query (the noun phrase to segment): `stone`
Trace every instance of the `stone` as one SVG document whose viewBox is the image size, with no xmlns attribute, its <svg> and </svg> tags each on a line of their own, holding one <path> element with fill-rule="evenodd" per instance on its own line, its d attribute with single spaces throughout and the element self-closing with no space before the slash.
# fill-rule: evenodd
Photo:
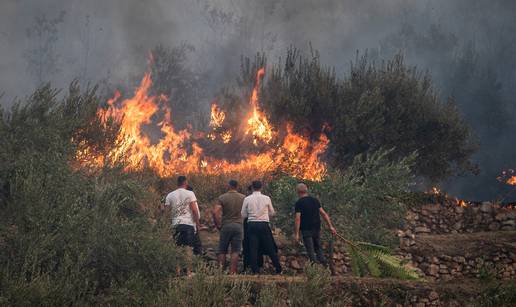
<svg viewBox="0 0 516 307">
<path fill-rule="evenodd" d="M 493 208 L 491 203 L 489 202 L 482 202 L 482 204 L 480 206 L 480 211 L 484 213 L 487 213 L 492 212 Z"/>
<path fill-rule="evenodd" d="M 438 213 L 440 211 L 441 207 L 441 205 L 437 203 L 438 204 L 428 204 L 424 205 L 421 207 L 422 211 L 425 211 L 433 213 Z"/>
<path fill-rule="evenodd" d="M 435 264 L 431 264 L 429 267 L 428 272 L 429 275 L 434 276 L 438 276 L 439 272 L 439 266 Z"/>
<path fill-rule="evenodd" d="M 430 229 L 428 227 L 424 226 L 419 226 L 415 228 L 415 232 L 418 233 L 430 233 Z"/>
<path fill-rule="evenodd" d="M 449 281 L 453 279 L 453 276 L 449 274 L 443 274 L 440 276 L 441 280 L 445 281 Z"/>
<path fill-rule="evenodd" d="M 460 256 L 456 256 L 452 258 L 453 260 L 454 261 L 460 263 L 465 263 L 466 261 L 466 259 L 464 257 Z"/>
<path fill-rule="evenodd" d="M 447 255 L 441 255 L 440 258 L 441 258 L 445 261 L 451 261 L 452 259 L 452 257 Z"/>
<path fill-rule="evenodd" d="M 499 229 L 500 228 L 500 224 L 496 222 L 491 222 L 493 223 L 490 223 L 488 227 L 490 229 L 488 230 L 494 231 Z"/>
<path fill-rule="evenodd" d="M 299 270 L 302 268 L 298 261 L 295 259 L 290 262 L 290 266 L 294 269 Z"/>
<path fill-rule="evenodd" d="M 434 301 L 438 299 L 439 299 L 439 294 L 437 292 L 433 291 L 431 291 L 428 297 L 430 301 Z"/>
<path fill-rule="evenodd" d="M 463 225 L 462 221 L 458 221 L 460 222 L 457 222 L 452 226 L 454 230 L 458 230 L 462 228 L 463 226 Z"/>
</svg>

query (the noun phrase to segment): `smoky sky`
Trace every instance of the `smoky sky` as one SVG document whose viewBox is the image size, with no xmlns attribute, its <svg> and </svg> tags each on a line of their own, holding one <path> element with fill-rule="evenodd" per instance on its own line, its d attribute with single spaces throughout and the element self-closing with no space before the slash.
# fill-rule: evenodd
<svg viewBox="0 0 516 307">
<path fill-rule="evenodd" d="M 0 91 L 3 105 L 9 105 L 17 97 L 25 97 L 41 83 L 27 67 L 27 52 L 41 44 L 27 33 L 38 17 L 56 18 L 64 11 L 63 20 L 56 25 L 57 38 L 52 51 L 56 59 L 54 71 L 44 74 L 44 81 L 63 89 L 76 77 L 83 84 L 104 83 L 114 87 L 126 85 L 141 76 L 146 68 L 149 51 L 158 44 L 168 46 L 191 45 L 193 50 L 188 59 L 191 69 L 204 74 L 210 87 L 207 95 L 235 79 L 239 72 L 241 55 L 252 56 L 258 52 L 265 52 L 271 62 L 283 55 L 289 46 L 295 46 L 308 53 L 311 47 L 318 51 L 323 64 L 334 67 L 339 75 L 344 76 L 357 52 L 368 52 L 380 60 L 387 58 L 398 52 L 405 53 L 407 64 L 415 65 L 431 74 L 443 99 L 454 96 L 461 112 L 473 129 L 481 148 L 474 158 L 480 165 L 481 174 L 450 178 L 444 186 L 453 194 L 472 199 L 487 199 L 506 195 L 510 190 L 494 178 L 504 169 L 516 168 L 516 57 L 516 1 L 444 0 L 318 0 L 260 0 L 147 0 L 2 0 L 0 4 Z M 474 68 L 463 72 L 468 60 Z"/>
</svg>

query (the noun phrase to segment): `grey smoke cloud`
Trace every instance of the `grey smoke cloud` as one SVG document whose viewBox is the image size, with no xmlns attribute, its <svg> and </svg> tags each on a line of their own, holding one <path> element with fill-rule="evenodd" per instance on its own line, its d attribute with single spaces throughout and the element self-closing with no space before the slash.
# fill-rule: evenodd
<svg viewBox="0 0 516 307">
<path fill-rule="evenodd" d="M 515 119 L 516 75 L 516 2 L 509 0 L 484 1 L 480 0 L 386 0 L 382 1 L 362 0 L 267 0 L 255 1 L 233 0 L 109 0 L 3 0 L 0 4 L 0 93 L 5 93 L 1 103 L 8 104 L 15 96 L 24 97 L 38 85 L 27 69 L 24 53 L 38 43 L 27 38 L 26 31 L 38 16 L 56 17 L 61 10 L 66 12 L 64 22 L 58 26 L 59 38 L 56 44 L 60 72 L 46 77 L 57 87 L 65 88 L 73 78 L 79 78 L 81 82 L 93 84 L 105 80 L 117 86 L 125 85 L 141 76 L 146 68 L 148 51 L 158 44 L 173 46 L 186 42 L 196 48 L 189 60 L 193 69 L 205 73 L 214 92 L 219 87 L 234 80 L 239 70 L 240 55 L 252 56 L 258 51 L 267 52 L 271 61 L 280 56 L 291 44 L 307 51 L 309 43 L 320 52 L 322 63 L 336 67 L 338 73 L 344 74 L 357 50 L 369 49 L 380 58 L 389 56 L 406 46 L 407 61 L 431 72 L 444 96 L 455 93 L 455 85 L 450 85 L 450 71 L 446 69 L 468 43 L 474 44 L 478 63 L 488 68 L 496 75 L 507 114 Z M 472 198 L 493 198 L 506 188 L 500 187 L 492 176 L 503 168 L 516 167 L 516 139 L 511 132 L 494 132 L 478 127 L 478 119 L 472 115 L 469 119 L 483 146 L 476 158 L 484 172 L 482 176 L 454 179 L 447 183 L 447 188 L 457 195 Z M 424 41 L 431 38 L 429 29 L 436 25 L 445 36 L 434 38 L 436 43 L 419 49 L 404 45 L 403 40 L 391 50 L 385 49 L 385 42 L 398 35 L 404 25 L 410 25 L 416 36 L 423 39 L 416 44 L 424 46 Z M 478 114 L 477 110 L 489 109 L 491 101 L 476 99 L 472 101 L 457 101 L 464 114 Z M 447 35 L 455 36 L 457 42 L 451 47 L 443 42 Z M 479 192 L 479 186 L 486 186 L 485 192 Z M 508 128 L 515 129 L 514 119 Z"/>
</svg>

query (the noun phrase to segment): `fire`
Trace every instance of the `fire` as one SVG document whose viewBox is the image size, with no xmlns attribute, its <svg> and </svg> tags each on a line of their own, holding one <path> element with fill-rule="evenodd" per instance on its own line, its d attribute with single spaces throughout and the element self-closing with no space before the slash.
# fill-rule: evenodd
<svg viewBox="0 0 516 307">
<path fill-rule="evenodd" d="M 121 128 L 117 141 L 119 145 L 105 155 L 90 157 L 88 167 L 112 166 L 122 161 L 126 171 L 138 171 L 150 167 L 158 176 L 167 177 L 179 174 L 198 173 L 217 174 L 243 172 L 253 173 L 259 176 L 279 170 L 296 177 L 311 180 L 322 180 L 326 173 L 326 165 L 319 158 L 326 151 L 329 141 L 323 132 L 317 140 L 294 132 L 290 123 L 285 131 L 274 132 L 265 114 L 259 109 L 258 94 L 259 83 L 265 71 L 260 69 L 250 98 L 251 108 L 248 119 L 243 123 L 247 125 L 245 132 L 237 128 L 222 128 L 227 114 L 216 104 L 212 104 L 210 122 L 211 131 L 207 133 L 188 131 L 192 128 L 177 131 L 174 128 L 171 111 L 165 104 L 168 98 L 162 95 L 150 96 L 149 91 L 152 85 L 150 73 L 145 74 L 133 97 L 122 100 L 122 94 L 117 91 L 112 99 L 108 100 L 106 109 L 98 109 L 97 116 L 103 123 L 112 118 L 120 122 Z M 245 152 L 236 160 L 216 158 L 206 154 L 200 143 L 212 142 L 219 138 L 222 142 L 222 146 L 246 146 L 240 141 L 248 135 L 253 136 L 253 145 L 267 144 L 266 148 L 257 146 L 252 151 L 245 148 L 231 148 L 230 152 Z M 76 156 L 95 155 L 86 147 L 79 152 Z M 239 130 L 244 134 L 238 135 Z M 234 138 L 238 142 L 231 142 Z"/>
<path fill-rule="evenodd" d="M 226 131 L 221 134 L 221 137 L 224 144 L 228 144 L 231 141 L 232 135 L 231 131 Z"/>
<path fill-rule="evenodd" d="M 266 69 L 262 68 L 258 70 L 256 77 L 255 85 L 252 91 L 250 99 L 250 103 L 252 110 L 251 115 L 248 119 L 247 122 L 248 125 L 245 131 L 245 135 L 251 135 L 253 138 L 253 145 L 258 146 L 259 142 L 269 143 L 273 138 L 273 131 L 271 127 L 265 114 L 261 112 L 258 103 L 258 90 L 260 85 L 260 81 L 263 77 Z"/>
<path fill-rule="evenodd" d="M 516 171 L 513 169 L 509 169 L 507 170 L 503 170 L 500 176 L 497 177 L 497 180 L 501 182 L 512 186 L 516 186 Z"/>
<path fill-rule="evenodd" d="M 432 187 L 430 193 L 436 195 L 440 195 L 441 193 L 440 189 L 437 187 Z"/>
<path fill-rule="evenodd" d="M 211 119 L 209 125 L 214 128 L 220 128 L 225 119 L 225 113 L 221 110 L 220 109 L 217 104 L 213 103 L 211 107 Z"/>
<path fill-rule="evenodd" d="M 463 207 L 467 207 L 467 203 L 463 200 L 458 200 L 457 203 L 458 206 Z"/>
</svg>

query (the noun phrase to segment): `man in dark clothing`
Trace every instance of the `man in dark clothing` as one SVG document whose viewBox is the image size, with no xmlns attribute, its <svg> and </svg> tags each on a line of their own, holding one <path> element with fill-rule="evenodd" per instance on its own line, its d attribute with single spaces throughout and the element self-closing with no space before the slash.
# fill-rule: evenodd
<svg viewBox="0 0 516 307">
<path fill-rule="evenodd" d="M 228 192 L 220 196 L 214 210 L 214 218 L 215 224 L 220 231 L 220 235 L 218 253 L 218 260 L 220 265 L 224 267 L 229 246 L 231 245 L 230 274 L 236 274 L 238 265 L 239 255 L 242 245 L 242 221 L 241 212 L 242 206 L 245 196 L 237 191 L 238 186 L 238 182 L 234 180 L 230 180 L 228 186 Z"/>
<path fill-rule="evenodd" d="M 295 205 L 295 226 L 294 233 L 296 242 L 300 242 L 300 231 L 302 236 L 304 245 L 311 261 L 326 264 L 326 260 L 323 254 L 320 239 L 321 222 L 319 217 L 322 215 L 328 226 L 332 234 L 336 235 L 336 230 L 333 225 L 329 216 L 321 206 L 320 202 L 315 198 L 309 195 L 307 187 L 304 183 L 299 183 L 296 188 L 299 198 Z"/>
</svg>

